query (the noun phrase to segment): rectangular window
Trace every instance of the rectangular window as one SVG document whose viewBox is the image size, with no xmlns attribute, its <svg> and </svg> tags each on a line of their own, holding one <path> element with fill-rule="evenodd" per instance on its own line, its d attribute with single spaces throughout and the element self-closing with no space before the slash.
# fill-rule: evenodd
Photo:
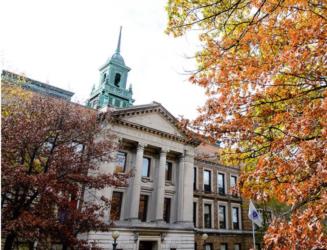
<svg viewBox="0 0 327 250">
<path fill-rule="evenodd" d="M 142 177 L 150 177 L 150 169 L 151 159 L 147 157 L 143 157 L 142 175 Z"/>
<path fill-rule="evenodd" d="M 172 181 L 172 163 L 170 162 L 166 162 L 165 178 L 166 181 Z"/>
<path fill-rule="evenodd" d="M 117 167 L 118 167 L 120 172 L 125 172 L 126 166 L 126 158 L 127 154 L 124 152 L 118 152 L 116 158 L 117 163 Z"/>
<path fill-rule="evenodd" d="M 233 229 L 237 229 L 236 230 L 240 229 L 239 218 L 239 208 L 237 207 L 232 207 L 232 215 Z"/>
<path fill-rule="evenodd" d="M 222 229 L 226 229 L 226 206 L 222 205 L 219 205 L 219 228 Z"/>
<path fill-rule="evenodd" d="M 233 189 L 237 186 L 237 176 L 231 175 L 230 180 L 230 188 Z M 232 190 L 232 195 L 234 196 L 238 196 L 238 194 L 234 191 L 236 190 Z"/>
<path fill-rule="evenodd" d="M 228 250 L 228 246 L 227 243 L 221 243 L 220 246 L 220 250 Z"/>
<path fill-rule="evenodd" d="M 146 195 L 140 195 L 140 200 L 139 209 L 138 218 L 143 222 L 145 222 L 147 218 L 147 212 L 148 200 L 148 196 Z"/>
<path fill-rule="evenodd" d="M 213 246 L 212 243 L 206 243 L 204 249 L 207 250 L 213 250 Z"/>
<path fill-rule="evenodd" d="M 171 203 L 171 199 L 169 198 L 164 198 L 164 211 L 163 218 L 166 223 L 170 223 L 170 217 Z"/>
<path fill-rule="evenodd" d="M 207 170 L 204 170 L 203 180 L 204 184 L 204 191 L 207 192 L 211 192 L 211 171 Z"/>
<path fill-rule="evenodd" d="M 196 224 L 197 216 L 197 208 L 196 210 L 197 206 L 197 203 L 195 202 L 193 202 L 193 219 L 194 227 L 196 227 L 197 223 Z"/>
<path fill-rule="evenodd" d="M 241 250 L 241 244 L 239 243 L 235 244 L 234 245 L 234 250 Z"/>
<path fill-rule="evenodd" d="M 196 182 L 197 178 L 197 170 L 194 166 L 193 171 L 194 171 L 193 176 L 193 190 L 194 190 L 198 189 L 196 188 L 197 184 L 197 180 Z"/>
<path fill-rule="evenodd" d="M 113 191 L 112 196 L 111 205 L 110 214 L 110 218 L 112 221 L 120 219 L 121 209 L 123 194 L 124 193 L 120 192 Z"/>
<path fill-rule="evenodd" d="M 212 227 L 211 214 L 211 205 L 209 204 L 204 204 L 204 227 L 206 228 L 210 228 Z"/>
<path fill-rule="evenodd" d="M 222 195 L 226 194 L 225 193 L 225 174 L 221 173 L 218 173 L 218 193 Z"/>
</svg>

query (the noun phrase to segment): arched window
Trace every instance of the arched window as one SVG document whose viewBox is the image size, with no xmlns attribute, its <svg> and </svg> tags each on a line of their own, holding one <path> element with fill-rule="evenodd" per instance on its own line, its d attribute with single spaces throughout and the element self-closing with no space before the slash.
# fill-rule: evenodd
<svg viewBox="0 0 327 250">
<path fill-rule="evenodd" d="M 105 72 L 103 75 L 103 82 L 105 82 L 106 78 L 106 77 L 107 76 Z"/>
<path fill-rule="evenodd" d="M 121 75 L 118 73 L 115 74 L 115 78 L 114 82 L 115 86 L 119 87 L 120 79 L 121 81 Z"/>
</svg>

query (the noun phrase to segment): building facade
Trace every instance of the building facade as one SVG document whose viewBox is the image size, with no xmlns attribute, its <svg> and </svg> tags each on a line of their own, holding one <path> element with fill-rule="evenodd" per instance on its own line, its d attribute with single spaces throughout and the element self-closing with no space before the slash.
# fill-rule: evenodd
<svg viewBox="0 0 327 250">
<path fill-rule="evenodd" d="M 119 235 L 117 249 L 132 250 L 175 250 L 179 249 L 198 250 L 233 250 L 248 249 L 252 247 L 251 224 L 247 216 L 248 207 L 239 195 L 231 191 L 238 181 L 239 173 L 239 168 L 220 165 L 216 154 L 217 146 L 200 144 L 198 140 L 191 138 L 178 128 L 176 118 L 159 103 L 154 102 L 149 104 L 133 106 L 132 89 L 130 85 L 127 89 L 127 77 L 130 70 L 120 53 L 121 41 L 121 31 L 120 31 L 117 48 L 115 52 L 100 69 L 99 83 L 93 87 L 87 106 L 101 111 L 111 109 L 112 118 L 110 123 L 104 124 L 104 128 L 117 135 L 117 141 L 120 145 L 120 149 L 114 154 L 115 161 L 111 162 L 101 163 L 100 171 L 112 173 L 118 171 L 132 174 L 127 187 L 110 187 L 89 195 L 84 199 L 96 201 L 103 195 L 111 199 L 111 206 L 103 218 L 113 229 L 109 232 L 91 232 L 80 236 L 91 242 L 95 242 L 104 249 L 113 249 L 112 231 L 118 231 Z M 73 93 L 31 79 L 24 78 L 26 88 L 45 94 L 69 100 Z M 4 71 L 2 77 L 13 82 L 19 80 L 19 75 Z M 208 235 L 207 239 L 203 240 L 204 233 Z"/>
<path fill-rule="evenodd" d="M 217 162 L 217 158 L 214 154 L 218 149 L 214 146 L 202 146 L 199 141 L 191 139 L 178 128 L 176 119 L 159 103 L 153 103 L 144 105 L 132 106 L 133 101 L 131 88 L 127 89 L 126 84 L 129 68 L 120 54 L 121 34 L 120 30 L 117 48 L 113 55 L 100 70 L 100 80 L 98 86 L 93 88 L 88 104 L 91 107 L 104 110 L 110 107 L 112 111 L 113 122 L 107 125 L 111 132 L 117 135 L 121 144 L 121 149 L 116 153 L 116 161 L 102 165 L 102 171 L 121 171 L 133 173 L 127 188 L 109 188 L 98 194 L 108 196 L 112 199 L 112 206 L 105 219 L 114 226 L 112 231 L 107 233 L 89 233 L 87 239 L 96 242 L 105 249 L 112 249 L 113 240 L 110 233 L 117 229 L 120 233 L 118 241 L 118 249 L 131 250 L 146 250 L 203 249 L 208 250 L 247 249 L 251 248 L 251 225 L 247 217 L 247 207 L 239 196 L 231 193 L 230 189 L 237 184 L 239 173 L 239 168 L 224 167 Z M 204 241 L 201 236 L 206 233 L 209 237 Z M 117 72 L 123 76 L 116 78 Z M 118 68 L 118 64 L 125 67 Z"/>
</svg>

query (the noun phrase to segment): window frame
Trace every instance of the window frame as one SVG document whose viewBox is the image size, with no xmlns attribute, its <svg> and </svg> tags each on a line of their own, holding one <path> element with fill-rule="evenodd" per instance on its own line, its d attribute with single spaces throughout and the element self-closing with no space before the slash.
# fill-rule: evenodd
<svg viewBox="0 0 327 250">
<path fill-rule="evenodd" d="M 203 228 L 213 228 L 214 226 L 214 216 L 213 209 L 214 205 L 213 207 L 213 202 L 208 200 L 204 200 L 203 203 Z M 206 226 L 205 213 L 205 206 L 208 205 L 210 206 L 210 227 L 208 227 Z"/>
<path fill-rule="evenodd" d="M 213 192 L 212 191 L 212 170 L 208 169 L 203 169 L 203 188 L 204 192 L 209 193 Z M 209 185 L 205 184 L 205 172 L 208 172 L 209 174 Z M 206 186 L 210 186 L 209 187 L 207 191 Z"/>
<path fill-rule="evenodd" d="M 240 204 L 232 204 L 231 207 L 231 218 L 232 222 L 231 220 L 232 229 L 235 230 L 242 230 L 242 221 L 241 212 L 241 208 Z M 238 227 L 239 227 L 238 229 L 234 227 L 233 216 L 233 208 L 237 208 L 238 210 Z"/>
<path fill-rule="evenodd" d="M 118 163 L 119 162 L 118 160 L 118 156 L 119 154 L 124 155 L 125 158 L 124 165 L 122 168 L 123 168 L 123 172 L 122 170 L 123 173 L 126 172 L 127 160 L 127 154 L 128 156 L 127 152 L 123 151 L 117 151 L 116 158 L 117 165 L 119 165 L 121 167 Z"/>
<path fill-rule="evenodd" d="M 220 229 L 227 230 L 228 228 L 228 209 L 227 211 L 228 206 L 227 203 L 225 203 L 219 202 L 218 205 L 218 228 Z M 220 207 L 224 207 L 224 221 L 225 226 L 223 229 L 221 226 L 220 221 L 221 223 L 220 216 Z"/>
<path fill-rule="evenodd" d="M 222 172 L 219 171 L 217 174 L 217 191 L 219 195 L 226 195 L 226 173 Z M 220 191 L 219 182 L 219 176 L 222 175 L 223 177 L 223 192 Z"/>
<path fill-rule="evenodd" d="M 148 212 L 149 196 L 150 195 L 144 194 L 140 194 L 140 200 L 139 204 L 138 219 L 142 222 L 146 222 L 147 220 Z M 142 218 L 140 218 L 141 216 L 140 217 L 141 198 L 142 196 L 147 198 L 145 200 L 144 210 L 142 216 L 143 214 Z"/>
<path fill-rule="evenodd" d="M 172 182 L 173 182 L 173 162 L 169 161 L 166 161 L 165 170 L 165 181 Z M 167 169 L 169 174 L 169 163 L 170 165 L 170 179 L 167 179 Z M 167 168 L 168 166 L 168 170 Z"/>
<path fill-rule="evenodd" d="M 163 220 L 167 223 L 171 223 L 171 210 L 172 198 L 170 197 L 164 197 L 164 203 L 163 216 Z M 166 201 L 170 200 L 169 201 L 168 209 L 166 206 Z"/>
<path fill-rule="evenodd" d="M 151 157 L 145 156 L 143 156 L 142 165 L 142 169 L 141 176 L 146 178 L 150 178 L 151 170 L 150 171 L 151 167 Z M 148 164 L 147 175 L 145 176 L 143 175 L 144 161 L 146 159 L 148 159 Z"/>
<path fill-rule="evenodd" d="M 112 191 L 111 202 L 113 199 L 114 193 L 120 193 L 120 197 L 119 212 L 118 219 L 113 219 L 112 216 L 112 208 L 114 207 L 110 207 L 110 210 L 109 215 L 110 221 L 116 221 L 121 219 L 122 212 L 123 202 L 124 192 L 115 190 Z"/>
</svg>

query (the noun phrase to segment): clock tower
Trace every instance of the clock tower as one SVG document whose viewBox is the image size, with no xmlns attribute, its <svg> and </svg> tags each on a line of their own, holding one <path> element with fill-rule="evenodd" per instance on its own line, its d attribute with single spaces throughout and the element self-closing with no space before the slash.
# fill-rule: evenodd
<svg viewBox="0 0 327 250">
<path fill-rule="evenodd" d="M 91 92 L 89 100 L 87 102 L 87 106 L 97 109 L 103 108 L 108 106 L 116 108 L 123 108 L 132 106 L 134 101 L 132 98 L 132 89 L 131 84 L 127 90 L 127 81 L 128 73 L 131 69 L 127 66 L 126 66 L 123 58 L 120 53 L 122 28 L 120 28 L 117 47 L 115 52 L 105 63 L 99 70 L 100 72 L 100 78 L 97 87 L 93 86 L 92 92 Z"/>
</svg>

